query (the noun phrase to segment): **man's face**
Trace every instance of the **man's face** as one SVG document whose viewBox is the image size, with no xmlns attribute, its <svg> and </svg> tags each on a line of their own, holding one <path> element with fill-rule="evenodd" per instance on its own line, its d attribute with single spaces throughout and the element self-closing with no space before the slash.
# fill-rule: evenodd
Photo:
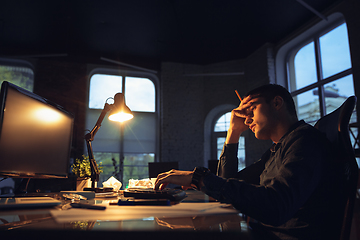
<svg viewBox="0 0 360 240">
<path fill-rule="evenodd" d="M 245 119 L 245 123 L 249 128 L 249 129 L 255 133 L 256 138 L 264 140 L 271 139 L 272 134 L 274 130 L 275 117 L 274 115 L 275 109 L 273 109 L 271 103 L 266 103 L 265 98 L 256 96 L 250 100 L 252 105 L 247 110 L 247 116 Z"/>
</svg>

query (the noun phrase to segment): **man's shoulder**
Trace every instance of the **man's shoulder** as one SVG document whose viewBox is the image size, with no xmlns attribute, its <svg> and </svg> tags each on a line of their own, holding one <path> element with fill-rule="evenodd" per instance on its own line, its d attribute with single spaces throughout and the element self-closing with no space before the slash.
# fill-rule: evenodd
<svg viewBox="0 0 360 240">
<path fill-rule="evenodd" d="M 294 129 L 293 133 L 296 134 L 303 134 L 305 133 L 318 135 L 323 136 L 324 134 L 313 126 L 303 121 L 300 121 L 298 127 Z"/>
<path fill-rule="evenodd" d="M 288 152 L 292 152 L 294 151 L 300 154 L 315 156 L 326 156 L 330 162 L 331 155 L 335 156 L 335 154 L 333 146 L 324 133 L 310 125 L 305 123 L 299 126 L 286 136 L 283 140 L 284 140 L 279 147 L 283 153 Z"/>
<path fill-rule="evenodd" d="M 302 121 L 301 121 L 297 127 L 290 133 L 288 135 L 285 140 L 285 141 L 289 141 L 291 139 L 295 139 L 293 138 L 299 139 L 297 138 L 306 139 L 309 141 L 314 142 L 322 141 L 320 142 L 324 142 L 323 141 L 327 142 L 328 140 L 325 134 L 317 129 L 311 125 Z"/>
</svg>

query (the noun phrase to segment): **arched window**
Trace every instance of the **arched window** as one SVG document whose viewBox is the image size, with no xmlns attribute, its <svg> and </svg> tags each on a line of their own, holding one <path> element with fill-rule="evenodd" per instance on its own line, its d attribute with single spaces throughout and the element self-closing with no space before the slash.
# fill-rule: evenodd
<svg viewBox="0 0 360 240">
<path fill-rule="evenodd" d="M 346 23 L 343 22 L 324 33 L 320 33 L 313 36 L 309 42 L 297 49 L 293 50 L 288 61 L 288 84 L 295 101 L 299 118 L 304 120 L 312 125 L 321 117 L 331 112 L 340 106 L 348 96 L 354 95 L 354 87 L 352 75 L 352 69 Z M 356 118 L 354 113 L 353 118 Z"/>
<path fill-rule="evenodd" d="M 120 92 L 124 93 L 126 105 L 133 111 L 134 118 L 127 122 L 120 124 L 109 121 L 105 118 L 100 129 L 96 135 L 92 145 L 95 159 L 103 167 L 103 173 L 101 173 L 99 183 L 106 181 L 109 177 L 113 176 L 123 183 L 124 188 L 128 183 L 128 179 L 140 179 L 148 177 L 148 162 L 154 162 L 157 153 L 158 129 L 158 119 L 156 102 L 156 84 L 157 80 L 155 76 L 148 74 L 128 72 L 113 72 L 107 73 L 103 70 L 95 71 L 91 75 L 89 89 L 89 104 L 87 112 L 86 129 L 91 130 L 96 122 L 104 106 L 105 102 L 112 103 L 112 99 L 116 93 Z"/>
<path fill-rule="evenodd" d="M 217 159 L 219 159 L 225 142 L 227 130 L 228 130 L 230 122 L 231 112 L 228 112 L 224 114 L 219 118 L 218 118 L 215 124 L 213 135 L 213 142 L 214 140 L 213 146 L 216 146 L 216 152 Z M 240 137 L 239 141 L 238 156 L 238 169 L 239 171 L 244 168 L 246 167 L 245 160 L 245 137 L 241 136 Z"/>
</svg>

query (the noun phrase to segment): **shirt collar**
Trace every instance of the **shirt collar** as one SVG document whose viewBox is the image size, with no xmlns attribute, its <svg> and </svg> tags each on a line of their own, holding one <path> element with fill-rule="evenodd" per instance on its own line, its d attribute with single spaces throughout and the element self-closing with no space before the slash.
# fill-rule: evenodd
<svg viewBox="0 0 360 240">
<path fill-rule="evenodd" d="M 271 146 L 270 151 L 272 152 L 276 152 L 276 150 L 280 147 L 281 143 L 287 135 L 288 135 L 297 128 L 301 125 L 305 123 L 304 120 L 301 120 L 292 125 L 289 129 L 281 138 L 276 145 L 275 143 Z"/>
</svg>

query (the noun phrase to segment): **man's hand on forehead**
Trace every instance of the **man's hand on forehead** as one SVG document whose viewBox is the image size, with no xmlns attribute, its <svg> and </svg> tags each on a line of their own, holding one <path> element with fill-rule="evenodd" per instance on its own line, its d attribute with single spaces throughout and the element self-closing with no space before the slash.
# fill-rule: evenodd
<svg viewBox="0 0 360 240">
<path fill-rule="evenodd" d="M 251 94 L 253 95 L 249 95 L 246 97 L 244 98 L 249 98 L 249 101 L 260 97 L 263 97 L 263 95 L 259 94 Z"/>
<path fill-rule="evenodd" d="M 241 101 L 240 106 L 233 110 L 235 116 L 242 118 L 246 118 L 246 117 L 248 114 L 249 110 L 252 105 L 252 101 L 251 103 L 252 97 L 250 95 L 246 97 Z"/>
<path fill-rule="evenodd" d="M 244 98 L 241 103 L 239 107 L 235 109 L 235 115 L 239 117 L 244 118 L 250 115 L 251 110 L 250 109 L 257 100 L 257 99 L 262 96 L 260 94 L 257 94 L 253 95 L 249 95 Z"/>
<path fill-rule="evenodd" d="M 251 107 L 253 103 L 253 100 L 258 97 L 252 95 L 248 95 L 248 96 L 244 98 L 240 105 L 243 108 L 241 109 L 246 109 Z"/>
</svg>

